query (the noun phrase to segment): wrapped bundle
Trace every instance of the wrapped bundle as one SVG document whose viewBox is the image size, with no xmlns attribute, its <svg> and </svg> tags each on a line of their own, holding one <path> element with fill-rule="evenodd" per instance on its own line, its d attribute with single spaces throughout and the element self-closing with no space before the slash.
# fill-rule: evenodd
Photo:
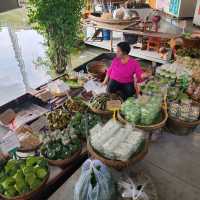
<svg viewBox="0 0 200 200">
<path fill-rule="evenodd" d="M 125 161 L 129 160 L 134 153 L 138 152 L 139 149 L 144 140 L 144 134 L 142 132 L 138 131 L 135 131 L 131 133 L 130 134 L 124 141 L 119 144 L 113 152 L 118 160 Z"/>
<path fill-rule="evenodd" d="M 100 131 L 95 134 L 91 136 L 91 143 L 98 151 L 102 151 L 103 150 L 102 148 L 102 144 L 103 144 L 117 132 L 121 128 L 121 124 L 120 124 L 117 122 L 113 120 L 108 121 L 105 125 L 105 126 L 102 127 Z"/>
<path fill-rule="evenodd" d="M 103 149 L 104 155 L 108 158 L 113 159 L 115 157 L 113 153 L 114 149 L 119 146 L 120 143 L 126 139 L 129 133 L 130 132 L 127 132 L 125 128 L 122 128 L 118 131 L 120 132 L 117 132 L 115 136 L 110 138 L 104 145 L 103 143 Z"/>
</svg>

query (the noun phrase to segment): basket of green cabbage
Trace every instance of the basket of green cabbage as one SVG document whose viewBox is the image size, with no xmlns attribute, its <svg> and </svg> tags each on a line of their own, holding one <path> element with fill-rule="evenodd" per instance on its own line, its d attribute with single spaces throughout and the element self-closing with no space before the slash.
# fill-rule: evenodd
<svg viewBox="0 0 200 200">
<path fill-rule="evenodd" d="M 160 96 L 145 96 L 145 97 L 138 99 L 130 98 L 122 104 L 120 111 L 119 113 L 118 111 L 118 120 L 124 123 L 130 123 L 134 124 L 137 128 L 141 128 L 141 129 L 150 131 L 155 129 L 162 128 L 165 124 L 167 120 L 168 116 L 167 111 L 166 109 L 162 108 L 162 97 Z"/>
<path fill-rule="evenodd" d="M 30 157 L 29 157 L 25 160 L 16 160 L 12 159 L 7 162 L 4 166 L 0 172 L 0 196 L 4 199 L 10 199 L 14 200 L 23 199 L 29 199 L 31 198 L 43 188 L 47 181 L 49 176 L 49 172 L 48 163 L 45 158 L 41 157 L 38 157 L 32 156 Z"/>
</svg>

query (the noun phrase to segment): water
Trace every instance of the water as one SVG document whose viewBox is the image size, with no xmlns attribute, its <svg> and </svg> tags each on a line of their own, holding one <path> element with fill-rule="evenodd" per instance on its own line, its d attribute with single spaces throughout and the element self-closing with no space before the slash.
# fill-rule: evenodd
<svg viewBox="0 0 200 200">
<path fill-rule="evenodd" d="M 18 9 L 3 13 L 0 14 L 0 106 L 1 106 L 25 94 L 30 87 L 34 89 L 47 82 L 52 78 L 57 77 L 53 70 L 46 66 L 41 66 L 36 64 L 37 58 L 45 58 L 45 46 L 43 45 L 44 41 L 43 37 L 30 27 L 27 22 L 27 18 L 26 13 L 24 9 Z M 76 67 L 102 53 L 102 50 L 99 49 L 89 48 L 84 49 L 84 50 L 76 52 L 72 57 L 72 67 Z"/>
<path fill-rule="evenodd" d="M 34 89 L 45 83 L 51 79 L 51 77 L 49 74 L 49 67 L 41 67 L 35 64 L 35 61 L 39 58 L 45 58 L 45 49 L 42 43 L 44 39 L 37 32 L 33 30 L 27 25 L 25 17 L 23 10 L 15 10 L 13 11 L 9 11 L 8 13 L 0 15 L 0 25 L 1 23 L 0 32 L 0 106 L 16 98 L 25 94 L 28 88 L 32 88 Z"/>
</svg>

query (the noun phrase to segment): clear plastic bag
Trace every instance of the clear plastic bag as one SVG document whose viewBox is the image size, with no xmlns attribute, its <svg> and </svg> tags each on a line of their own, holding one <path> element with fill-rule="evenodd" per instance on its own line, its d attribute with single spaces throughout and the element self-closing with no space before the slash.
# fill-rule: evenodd
<svg viewBox="0 0 200 200">
<path fill-rule="evenodd" d="M 74 200 L 112 200 L 113 196 L 115 192 L 114 185 L 108 168 L 99 161 L 97 160 L 92 160 L 88 159 L 83 165 L 81 175 L 75 187 L 74 196 Z"/>
</svg>

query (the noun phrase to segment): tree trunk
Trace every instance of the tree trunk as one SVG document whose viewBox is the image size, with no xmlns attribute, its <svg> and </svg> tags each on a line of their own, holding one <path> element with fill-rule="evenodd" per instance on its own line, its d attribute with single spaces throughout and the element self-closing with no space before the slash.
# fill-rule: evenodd
<svg viewBox="0 0 200 200">
<path fill-rule="evenodd" d="M 65 72 L 67 65 L 67 56 L 66 52 L 62 49 L 59 48 L 56 53 L 57 53 L 56 58 L 57 56 L 56 68 L 56 72 L 59 74 L 61 74 Z"/>
</svg>

